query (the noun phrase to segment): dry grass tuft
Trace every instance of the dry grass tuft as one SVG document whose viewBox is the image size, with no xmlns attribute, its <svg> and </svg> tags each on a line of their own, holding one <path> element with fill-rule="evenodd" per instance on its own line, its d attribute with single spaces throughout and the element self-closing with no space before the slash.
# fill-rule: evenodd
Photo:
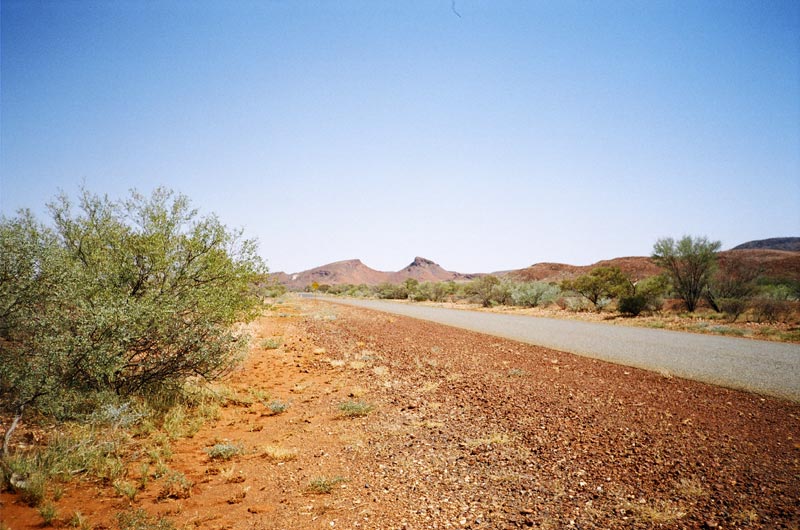
<svg viewBox="0 0 800 530">
<path fill-rule="evenodd" d="M 262 455 L 276 462 L 284 462 L 294 460 L 298 455 L 298 450 L 272 445 L 265 445 L 262 449 Z"/>
</svg>

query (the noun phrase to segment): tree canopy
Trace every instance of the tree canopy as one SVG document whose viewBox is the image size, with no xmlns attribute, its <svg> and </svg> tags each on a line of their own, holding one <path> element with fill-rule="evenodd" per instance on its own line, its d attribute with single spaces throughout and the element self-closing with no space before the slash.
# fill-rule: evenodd
<svg viewBox="0 0 800 530">
<path fill-rule="evenodd" d="M 660 238 L 654 245 L 652 258 L 655 263 L 665 269 L 676 294 L 684 303 L 689 311 L 694 311 L 699 301 L 702 297 L 715 270 L 717 253 L 721 247 L 721 242 L 709 240 L 705 237 L 697 237 L 685 236 L 676 242 L 673 238 Z"/>
</svg>

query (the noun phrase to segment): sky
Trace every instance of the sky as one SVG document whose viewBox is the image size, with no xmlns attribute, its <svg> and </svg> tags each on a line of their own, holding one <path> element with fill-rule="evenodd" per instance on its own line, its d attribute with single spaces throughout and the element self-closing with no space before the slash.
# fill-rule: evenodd
<svg viewBox="0 0 800 530">
<path fill-rule="evenodd" d="M 572 1 L 428 0 L 376 1 L 74 1 L 1 0 L 0 7 L 0 211 L 6 218 L 27 207 L 46 220 L 46 204 L 61 190 L 74 197 L 83 185 L 92 192 L 122 199 L 133 188 L 146 193 L 161 185 L 187 195 L 194 206 L 257 239 L 270 270 L 294 272 L 353 257 L 378 270 L 399 270 L 420 255 L 458 272 L 484 272 L 519 268 L 545 261 L 582 265 L 619 256 L 649 255 L 657 238 L 704 235 L 729 247 L 754 239 L 800 235 L 800 3 L 795 1 Z"/>
</svg>

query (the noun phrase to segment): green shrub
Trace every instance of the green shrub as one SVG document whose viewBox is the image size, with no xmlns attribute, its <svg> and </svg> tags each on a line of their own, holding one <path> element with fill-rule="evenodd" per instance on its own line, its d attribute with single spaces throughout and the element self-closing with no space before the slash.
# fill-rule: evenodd
<svg viewBox="0 0 800 530">
<path fill-rule="evenodd" d="M 273 415 L 277 415 L 281 414 L 287 410 L 289 406 L 289 403 L 278 400 L 273 400 L 275 401 L 270 402 L 268 406 L 269 409 Z"/>
<path fill-rule="evenodd" d="M 206 452 L 212 460 L 228 460 L 242 452 L 242 447 L 239 445 L 228 443 L 218 443 L 211 447 L 206 449 Z"/>
<path fill-rule="evenodd" d="M 572 280 L 566 280 L 562 282 L 561 288 L 568 291 L 573 291 L 588 300 L 598 312 L 613 299 L 619 296 L 629 294 L 631 287 L 630 281 L 618 267 L 597 267 L 589 273 Z"/>
<path fill-rule="evenodd" d="M 157 497 L 160 501 L 168 498 L 177 499 L 185 499 L 191 497 L 191 489 L 194 483 L 186 477 L 183 473 L 172 470 L 166 474 L 160 491 Z"/>
<path fill-rule="evenodd" d="M 126 497 L 129 501 L 133 502 L 138 494 L 138 490 L 136 486 L 132 483 L 128 481 L 124 480 L 115 480 L 113 486 L 115 491 L 119 496 Z"/>
<path fill-rule="evenodd" d="M 77 528 L 80 530 L 90 530 L 92 527 L 85 517 L 80 511 L 75 511 L 72 516 L 67 523 L 70 527 Z"/>
<path fill-rule="evenodd" d="M 60 195 L 49 207 L 54 228 L 48 228 L 24 210 L 14 218 L 0 218 L 0 397 L 0 408 L 19 414 L 26 407 L 34 407 L 54 416 L 66 417 L 95 410 L 109 393 L 123 396 L 135 394 L 149 395 L 162 389 L 179 388 L 187 377 L 198 376 L 211 380 L 231 370 L 246 346 L 245 336 L 231 328 L 234 323 L 255 317 L 261 300 L 250 284 L 264 270 L 253 241 L 243 239 L 240 231 L 229 231 L 215 216 L 199 217 L 187 198 L 159 188 L 148 198 L 133 191 L 127 200 L 114 202 L 82 190 L 77 213 L 66 195 Z"/>
<path fill-rule="evenodd" d="M 624 315 L 637 316 L 647 308 L 647 300 L 645 296 L 638 294 L 633 295 L 628 295 L 620 297 L 617 304 L 618 311 Z"/>
<path fill-rule="evenodd" d="M 489 307 L 497 303 L 499 297 L 504 297 L 505 293 L 500 279 L 495 276 L 488 275 L 476 279 L 467 284 L 465 288 L 466 293 L 476 302 L 481 304 L 484 307 Z"/>
<path fill-rule="evenodd" d="M 663 306 L 663 298 L 669 290 L 669 279 L 663 274 L 646 278 L 633 284 L 634 294 L 643 296 L 646 301 L 646 309 L 650 311 L 659 311 Z"/>
<path fill-rule="evenodd" d="M 261 342 L 261 348 L 268 350 L 277 349 L 281 347 L 283 341 L 281 337 L 274 337 L 272 338 L 266 339 Z"/>
<path fill-rule="evenodd" d="M 43 526 L 51 526 L 57 517 L 57 511 L 56 506 L 49 502 L 39 507 L 38 511 L 43 520 Z"/>
<path fill-rule="evenodd" d="M 345 478 L 339 477 L 329 478 L 322 477 L 313 479 L 309 483 L 308 489 L 311 493 L 320 494 L 330 494 L 334 486 L 342 482 L 345 482 Z"/>
<path fill-rule="evenodd" d="M 719 298 L 717 302 L 719 310 L 727 315 L 731 322 L 735 322 L 741 314 L 745 312 L 748 308 L 749 304 L 747 300 L 740 298 Z"/>
<path fill-rule="evenodd" d="M 443 302 L 451 298 L 456 294 L 458 287 L 454 281 L 449 281 L 445 282 L 439 282 L 433 283 L 430 290 L 431 294 L 431 300 L 437 302 Z"/>
<path fill-rule="evenodd" d="M 547 304 L 555 300 L 560 294 L 560 289 L 555 285 L 544 282 L 523 282 L 512 285 L 511 292 L 511 297 L 514 304 L 519 306 L 534 307 Z"/>
<path fill-rule="evenodd" d="M 360 417 L 367 416 L 374 408 L 373 406 L 362 401 L 347 401 L 339 404 L 339 409 L 342 415 L 346 417 Z"/>
<path fill-rule="evenodd" d="M 397 285 L 389 283 L 381 283 L 374 288 L 374 291 L 377 298 L 382 299 L 408 299 L 408 291 L 404 285 Z"/>
<path fill-rule="evenodd" d="M 758 297 L 752 300 L 751 304 L 753 311 L 753 316 L 758 323 L 765 322 L 773 323 L 785 321 L 791 312 L 792 307 L 790 302 L 786 300 L 782 300 L 763 297 Z"/>
</svg>

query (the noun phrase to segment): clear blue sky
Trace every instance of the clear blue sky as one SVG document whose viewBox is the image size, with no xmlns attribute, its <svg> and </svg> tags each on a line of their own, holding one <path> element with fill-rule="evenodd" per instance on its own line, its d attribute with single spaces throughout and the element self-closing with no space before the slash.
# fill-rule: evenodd
<svg viewBox="0 0 800 530">
<path fill-rule="evenodd" d="M 298 271 L 332 261 L 357 257 L 373 268 L 397 271 L 419 254 L 460 272 L 503 270 L 546 260 L 582 264 L 616 256 L 649 254 L 657 237 L 691 234 L 722 240 L 724 249 L 751 239 L 800 235 L 800 4 L 796 1 L 456 1 L 454 13 L 450 0 L 396 1 L 109 2 L 2 0 L 0 206 L 6 216 L 25 206 L 44 216 L 44 205 L 61 189 L 75 195 L 83 182 L 90 190 L 121 198 L 131 187 L 145 192 L 160 184 L 189 195 L 194 205 L 257 238 L 271 270 Z"/>
</svg>

